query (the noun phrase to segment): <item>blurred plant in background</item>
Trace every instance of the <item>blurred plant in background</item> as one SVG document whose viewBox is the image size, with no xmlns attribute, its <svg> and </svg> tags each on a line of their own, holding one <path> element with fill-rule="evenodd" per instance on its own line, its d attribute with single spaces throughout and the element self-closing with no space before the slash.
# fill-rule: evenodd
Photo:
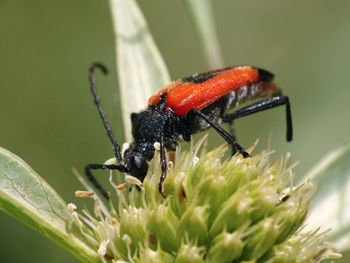
<svg viewBox="0 0 350 263">
<path fill-rule="evenodd" d="M 289 199 L 284 202 L 282 191 L 287 184 L 281 176 L 289 169 L 287 165 L 280 161 L 267 170 L 267 157 L 263 154 L 240 163 L 237 159 L 221 164 L 212 161 L 222 156 L 221 148 L 202 155 L 197 166 L 190 162 L 184 165 L 184 160 L 194 160 L 194 156 L 179 160 L 174 169 L 173 178 L 182 179 L 181 166 L 192 176 L 186 176 L 187 180 L 199 175 L 194 170 L 201 166 L 203 160 L 212 158 L 209 163 L 208 176 L 198 188 L 191 189 L 188 198 L 187 208 L 181 214 L 178 207 L 172 211 L 178 200 L 164 201 L 157 196 L 157 191 L 147 190 L 153 197 L 147 198 L 141 194 L 132 190 L 130 202 L 136 209 L 130 209 L 126 197 L 121 197 L 123 201 L 118 209 L 112 211 L 112 218 L 102 203 L 97 200 L 94 212 L 98 219 L 94 219 L 85 211 L 85 217 L 76 213 L 73 205 L 66 206 L 59 196 L 28 167 L 16 157 L 4 151 L 2 175 L 14 181 L 19 179 L 18 184 L 9 183 L 2 179 L 1 184 L 2 190 L 1 207 L 8 212 L 50 238 L 55 240 L 81 260 L 93 262 L 119 253 L 106 238 L 110 234 L 117 221 L 113 221 L 113 217 L 127 223 L 126 217 L 140 217 L 146 214 L 149 218 L 140 223 L 153 222 L 155 211 L 163 209 L 167 212 L 165 218 L 171 217 L 168 223 L 163 221 L 157 222 L 168 227 L 171 232 L 178 232 L 175 226 L 185 229 L 191 229 L 191 223 L 179 225 L 177 221 L 205 220 L 219 216 L 213 211 L 208 211 L 204 201 L 199 207 L 196 192 L 200 193 L 200 187 L 206 187 L 205 182 L 212 182 L 210 165 L 221 167 L 223 174 L 218 174 L 220 179 L 232 163 L 239 164 L 234 173 L 241 173 L 242 166 L 254 170 L 258 185 L 267 178 L 265 172 L 273 170 L 273 175 L 280 175 L 279 179 L 266 182 L 271 191 L 271 203 L 282 202 L 270 211 L 248 210 L 247 218 L 253 219 L 254 224 L 249 227 L 243 222 L 235 235 L 229 234 L 226 229 L 212 237 L 212 250 L 206 251 L 198 245 L 203 241 L 206 231 L 194 232 L 201 234 L 193 240 L 177 240 L 173 242 L 179 251 L 179 255 L 183 255 L 178 262 L 185 262 L 189 252 L 196 253 L 191 259 L 199 259 L 207 254 L 207 260 L 216 260 L 219 254 L 220 258 L 234 256 L 238 259 L 251 259 L 263 255 L 268 249 L 265 243 L 260 248 L 256 242 L 269 238 L 270 244 L 279 243 L 265 254 L 261 262 L 274 262 L 273 255 L 285 256 L 290 259 L 291 254 L 286 254 L 293 244 L 293 256 L 304 256 L 303 251 L 307 257 L 316 260 L 324 256 L 338 256 L 328 252 L 334 250 L 329 244 L 319 247 L 317 242 L 325 234 L 324 230 L 318 232 L 312 231 L 307 233 L 298 231 L 294 236 L 290 236 L 299 226 L 306 214 L 308 204 L 313 188 L 309 183 L 292 191 Z M 115 25 L 119 79 L 124 122 L 129 121 L 129 111 L 135 111 L 144 105 L 147 97 L 160 87 L 169 82 L 169 77 L 163 62 L 153 42 L 146 24 L 134 1 L 117 0 L 112 2 L 112 11 Z M 316 166 L 318 170 L 310 174 L 325 191 L 322 192 L 322 206 L 317 199 L 313 210 L 325 208 L 337 204 L 334 212 L 323 211 L 323 215 L 330 214 L 333 225 L 337 230 L 331 237 L 333 242 L 341 241 L 341 248 L 346 251 L 349 245 L 347 227 L 346 201 L 347 197 L 346 193 L 349 170 L 347 165 L 349 158 L 349 147 L 346 145 Z M 209 64 L 217 66 L 222 63 L 212 22 L 209 1 L 184 1 L 187 7 L 207 55 Z M 140 249 L 141 254 L 135 257 L 135 262 L 139 257 L 152 259 L 159 263 L 159 255 L 165 263 L 173 260 L 168 240 L 171 236 L 163 236 L 160 231 L 153 237 L 162 240 L 160 248 L 165 247 L 165 251 L 158 249 L 156 255 L 146 246 Z M 223 199 L 222 205 L 236 204 L 229 199 L 244 189 L 254 185 L 254 177 L 246 178 L 240 183 L 242 189 Z M 122 252 L 130 259 L 128 252 L 134 251 L 135 245 L 128 244 L 131 235 L 124 235 L 117 243 L 127 249 Z M 14 205 L 22 198 L 25 204 L 31 197 L 35 202 L 27 204 L 26 209 L 37 202 L 39 206 L 30 211 Z M 174 187 L 169 182 L 169 189 L 175 191 L 173 196 L 181 196 L 181 183 L 174 181 Z M 236 253 L 224 254 L 214 253 L 223 251 L 235 242 Z M 35 187 L 22 188 L 23 192 L 16 186 L 25 185 L 32 179 L 32 184 L 38 186 L 37 192 Z M 258 190 L 259 186 L 247 195 L 265 192 L 266 188 Z M 187 211 L 198 211 L 205 216 L 198 218 Z M 271 231 L 276 235 L 267 235 L 263 232 L 276 229 L 276 223 L 279 231 Z M 296 218 L 291 217 L 292 204 L 300 213 L 292 213 Z M 124 124 L 126 137 L 130 134 L 128 125 Z M 59 213 L 49 213 L 53 207 L 60 209 Z M 151 182 L 145 181 L 145 187 L 154 188 Z M 153 236 L 148 236 L 149 245 L 156 245 L 151 243 Z M 340 185 L 343 193 L 334 197 L 338 192 Z M 10 198 L 4 192 L 13 190 Z M 67 232 L 67 221 L 72 229 Z M 326 177 L 330 170 L 334 176 Z M 330 179 L 333 183 L 331 187 L 327 187 Z M 287 230 L 280 232 L 282 224 Z M 257 195 L 255 201 L 260 200 L 262 196 Z M 154 212 L 144 208 L 154 207 Z M 155 172 L 160 168 L 154 163 Z M 142 227 L 135 230 L 142 234 Z M 153 229 L 158 230 L 158 225 L 154 224 Z M 198 222 L 199 227 L 207 223 Z M 16 200 L 8 200 L 17 195 Z M 264 205 L 254 205 L 263 209 Z M 283 220 L 293 220 L 289 224 Z M 126 230 L 132 231 L 134 225 Z M 227 258 L 228 263 L 234 258 Z M 170 214 L 177 212 L 176 217 Z M 17 176 L 25 176 L 26 180 Z M 232 179 L 241 177 L 226 177 Z M 285 209 L 285 215 L 280 211 Z M 191 238 L 191 231 L 187 235 Z M 96 247 L 99 254 L 96 256 Z M 140 96 L 136 99 L 135 94 Z M 113 5 L 118 3 L 119 7 Z M 125 216 L 124 221 L 121 215 Z M 187 187 L 192 185 L 187 183 Z"/>
</svg>

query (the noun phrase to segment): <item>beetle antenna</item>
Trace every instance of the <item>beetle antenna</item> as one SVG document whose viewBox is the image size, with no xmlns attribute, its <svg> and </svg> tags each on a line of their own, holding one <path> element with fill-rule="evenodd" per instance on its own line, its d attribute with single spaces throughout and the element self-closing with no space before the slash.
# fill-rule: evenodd
<svg viewBox="0 0 350 263">
<path fill-rule="evenodd" d="M 97 94 L 95 79 L 95 75 L 94 72 L 95 68 L 99 68 L 104 74 L 107 74 L 107 69 L 102 64 L 98 63 L 94 63 L 90 66 L 89 71 L 89 79 L 91 87 L 91 91 L 100 116 L 102 120 L 105 129 L 110 140 L 114 147 L 114 154 L 119 163 L 123 162 L 120 151 L 120 147 L 115 138 L 112 132 L 111 128 L 103 111 L 99 96 Z"/>
</svg>

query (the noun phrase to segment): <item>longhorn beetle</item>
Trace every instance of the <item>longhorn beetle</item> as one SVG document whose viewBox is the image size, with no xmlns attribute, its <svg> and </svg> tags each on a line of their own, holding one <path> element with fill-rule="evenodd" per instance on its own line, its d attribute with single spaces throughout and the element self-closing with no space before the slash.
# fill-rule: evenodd
<svg viewBox="0 0 350 263">
<path fill-rule="evenodd" d="M 118 165 L 96 164 L 90 164 L 85 167 L 85 173 L 92 184 L 108 199 L 109 195 L 106 191 L 92 175 L 91 170 L 100 169 L 109 169 L 127 173 L 143 181 L 148 171 L 148 162 L 153 158 L 155 150 L 154 146 L 155 142 L 160 142 L 160 160 L 162 172 L 159 183 L 159 192 L 165 199 L 164 187 L 167 171 L 166 150 L 175 151 L 179 141 L 191 141 L 191 135 L 212 127 L 237 151 L 245 158 L 250 156 L 237 142 L 234 135 L 229 133 L 218 125 L 222 123 L 228 123 L 232 125 L 233 120 L 258 112 L 282 105 L 286 105 L 287 141 L 291 141 L 293 137 L 291 112 L 289 98 L 283 95 L 273 82 L 273 74 L 263 69 L 247 66 L 228 67 L 190 76 L 173 82 L 161 89 L 149 99 L 147 108 L 140 112 L 131 114 L 133 141 L 122 156 L 119 145 L 115 139 L 102 108 L 100 100 L 97 94 L 95 80 L 95 69 L 99 68 L 105 75 L 108 71 L 102 64 L 94 63 L 89 69 L 89 79 L 94 100 L 108 136 L 114 148 L 114 153 Z M 230 110 L 247 101 L 261 98 L 264 99 L 231 113 L 226 113 Z"/>
</svg>

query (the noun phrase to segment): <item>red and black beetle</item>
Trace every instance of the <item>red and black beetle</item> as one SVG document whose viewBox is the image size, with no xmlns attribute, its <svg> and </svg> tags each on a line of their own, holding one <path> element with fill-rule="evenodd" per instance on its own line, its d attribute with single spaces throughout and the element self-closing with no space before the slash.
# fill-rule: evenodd
<svg viewBox="0 0 350 263">
<path fill-rule="evenodd" d="M 114 147 L 114 155 L 119 163 L 118 165 L 90 164 L 85 167 L 85 172 L 90 181 L 99 189 L 104 196 L 108 199 L 108 194 L 93 176 L 91 172 L 92 169 L 113 169 L 130 174 L 143 181 L 148 171 L 148 162 L 153 158 L 155 150 L 154 146 L 155 142 L 160 142 L 160 158 L 162 173 L 159 184 L 159 191 L 164 198 L 164 184 L 167 171 L 166 150 L 175 151 L 179 141 L 190 141 L 192 134 L 205 130 L 212 127 L 236 150 L 244 157 L 250 156 L 236 141 L 235 136 L 225 131 L 219 124 L 224 123 L 232 124 L 233 120 L 261 111 L 283 105 L 286 105 L 287 135 L 287 141 L 292 141 L 292 122 L 289 98 L 283 95 L 273 82 L 273 74 L 265 70 L 249 66 L 243 66 L 229 67 L 194 75 L 173 82 L 163 88 L 149 99 L 147 109 L 140 112 L 131 114 L 133 141 L 125 151 L 122 158 L 119 145 L 114 137 L 101 106 L 96 90 L 94 75 L 95 68 L 100 68 L 103 72 L 107 73 L 106 67 L 98 63 L 94 63 L 89 70 L 89 78 L 94 99 L 108 136 Z M 226 113 L 247 101 L 260 98 L 264 99 L 231 113 Z"/>
</svg>

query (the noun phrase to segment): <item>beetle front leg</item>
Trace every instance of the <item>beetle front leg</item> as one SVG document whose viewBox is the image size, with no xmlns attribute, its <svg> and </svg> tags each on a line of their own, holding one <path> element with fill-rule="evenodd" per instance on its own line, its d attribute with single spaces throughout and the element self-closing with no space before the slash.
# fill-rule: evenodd
<svg viewBox="0 0 350 263">
<path fill-rule="evenodd" d="M 167 165 L 165 149 L 164 140 L 164 134 L 162 133 L 160 137 L 160 160 L 162 173 L 160 178 L 159 185 L 159 191 L 163 198 L 166 198 L 166 196 L 164 193 L 164 187 L 165 181 L 167 174 Z"/>
<path fill-rule="evenodd" d="M 92 170 L 103 169 L 114 170 L 118 170 L 122 172 L 128 172 L 128 170 L 125 166 L 121 165 L 115 165 L 97 164 L 89 164 L 85 166 L 85 175 L 86 175 L 88 179 L 101 194 L 108 200 L 110 199 L 109 194 L 93 175 L 91 171 Z"/>
</svg>

